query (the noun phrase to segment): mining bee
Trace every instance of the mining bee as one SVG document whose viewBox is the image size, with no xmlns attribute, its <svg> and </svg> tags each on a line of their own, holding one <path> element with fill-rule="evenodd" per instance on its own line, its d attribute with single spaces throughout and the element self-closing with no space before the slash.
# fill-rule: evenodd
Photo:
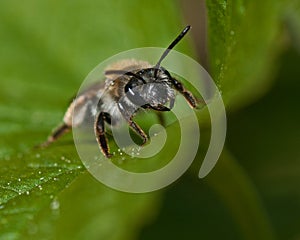
<svg viewBox="0 0 300 240">
<path fill-rule="evenodd" d="M 137 111 L 141 109 L 148 109 L 160 112 L 165 111 L 169 111 L 173 108 L 176 94 L 177 91 L 182 94 L 191 107 L 195 108 L 197 103 L 196 99 L 190 92 L 186 90 L 182 83 L 176 79 L 165 69 L 161 65 L 161 63 L 171 50 L 186 34 L 190 30 L 191 26 L 186 26 L 182 31 L 163 53 L 156 65 L 154 66 L 147 62 L 134 60 L 122 60 L 115 63 L 105 69 L 105 81 L 96 83 L 76 96 L 78 97 L 72 102 L 67 110 L 63 119 L 63 124 L 56 129 L 49 137 L 47 141 L 41 145 L 46 146 L 53 142 L 73 127 L 79 126 L 87 115 L 94 117 L 94 131 L 96 139 L 101 150 L 107 158 L 111 157 L 105 131 L 105 123 L 114 126 L 121 122 L 124 118 L 133 131 L 142 138 L 144 144 L 147 142 L 148 138 L 144 131 L 133 119 Z M 78 114 L 72 117 L 75 107 Z"/>
</svg>

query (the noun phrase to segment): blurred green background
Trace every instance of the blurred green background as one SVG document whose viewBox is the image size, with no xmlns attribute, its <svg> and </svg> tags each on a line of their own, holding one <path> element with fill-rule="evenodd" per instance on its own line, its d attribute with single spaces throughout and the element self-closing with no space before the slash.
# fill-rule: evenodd
<svg viewBox="0 0 300 240">
<path fill-rule="evenodd" d="M 300 62 L 300 2 L 291 0 L 260 1 L 256 0 L 175 1 L 167 0 L 138 1 L 134 0 L 120 1 L 82 1 L 29 0 L 25 2 L 14 0 L 0 0 L 0 210 L 0 239 L 197 239 L 300 239 L 300 152 L 299 148 L 300 138 L 299 90 Z M 134 194 L 122 193 L 108 188 L 98 182 L 86 172 L 78 157 L 70 134 L 44 151 L 32 147 L 45 140 L 50 131 L 60 122 L 69 100 L 76 92 L 86 75 L 100 62 L 116 53 L 133 48 L 151 46 L 165 47 L 187 23 L 193 26 L 191 34 L 175 48 L 198 60 L 213 77 L 222 92 L 228 115 L 228 130 L 225 149 L 216 167 L 205 179 L 198 179 L 197 174 L 208 144 L 210 131 L 206 124 L 201 125 L 201 145 L 196 159 L 190 170 L 177 181 L 165 189 L 145 194 Z"/>
</svg>

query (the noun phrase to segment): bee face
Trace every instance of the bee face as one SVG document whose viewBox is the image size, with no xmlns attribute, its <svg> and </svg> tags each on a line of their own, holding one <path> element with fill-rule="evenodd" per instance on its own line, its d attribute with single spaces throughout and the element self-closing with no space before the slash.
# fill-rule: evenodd
<svg viewBox="0 0 300 240">
<path fill-rule="evenodd" d="M 148 68 L 146 69 L 139 70 L 134 74 L 137 76 L 132 76 L 128 83 L 126 84 L 125 89 L 125 93 L 127 98 L 135 105 L 142 107 L 146 106 L 151 108 L 155 108 L 160 105 L 165 105 L 168 101 L 173 102 L 175 97 L 175 92 L 172 86 L 172 78 L 168 71 L 162 68 L 157 69 L 153 68 Z M 173 107 L 171 105 L 170 109 Z"/>
<path fill-rule="evenodd" d="M 63 125 L 55 130 L 44 145 L 51 143 L 68 130 L 81 124 L 84 120 L 85 116 L 91 115 L 95 118 L 94 125 L 95 136 L 101 150 L 106 157 L 111 157 L 105 133 L 105 124 L 115 125 L 123 119 L 128 122 L 128 124 L 143 140 L 143 144 L 147 142 L 148 138 L 142 129 L 134 122 L 133 118 L 136 112 L 140 109 L 149 109 L 159 112 L 171 110 L 174 104 L 176 92 L 182 94 L 192 108 L 196 108 L 196 100 L 192 94 L 184 88 L 184 87 L 179 81 L 172 77 L 170 73 L 160 65 L 162 61 L 168 54 L 171 49 L 180 41 L 190 28 L 188 25 L 169 46 L 165 51 L 155 66 L 152 66 L 147 62 L 132 60 L 124 60 L 116 63 L 105 71 L 106 82 L 102 84 L 98 83 L 88 89 L 77 96 L 77 101 L 72 102 L 65 115 Z M 76 107 L 77 116 L 73 116 L 72 122 L 72 113 Z"/>
</svg>

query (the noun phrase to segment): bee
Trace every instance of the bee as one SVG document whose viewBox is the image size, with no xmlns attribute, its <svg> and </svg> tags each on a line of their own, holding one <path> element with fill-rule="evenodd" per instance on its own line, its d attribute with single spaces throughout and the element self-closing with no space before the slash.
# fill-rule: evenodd
<svg viewBox="0 0 300 240">
<path fill-rule="evenodd" d="M 42 146 L 47 146 L 56 140 L 74 127 L 80 126 L 87 115 L 94 117 L 94 129 L 95 137 L 101 150 L 105 157 L 109 158 L 113 155 L 110 153 L 104 125 L 108 124 L 114 126 L 121 122 L 121 120 L 125 120 L 136 134 L 140 136 L 142 140 L 142 145 L 148 141 L 148 137 L 141 127 L 132 119 L 140 109 L 148 109 L 160 112 L 170 111 L 173 108 L 177 91 L 181 94 L 192 108 L 196 108 L 197 102 L 195 97 L 184 87 L 182 83 L 172 76 L 166 69 L 160 65 L 163 60 L 174 47 L 186 34 L 190 30 L 191 26 L 186 26 L 181 32 L 162 54 L 158 62 L 154 66 L 147 62 L 134 60 L 121 60 L 107 67 L 105 71 L 105 81 L 96 83 L 90 87 L 78 94 L 76 99 L 71 103 L 64 116 L 63 123 L 49 136 L 47 140 Z M 76 108 L 77 114 L 73 116 L 73 113 Z"/>
</svg>

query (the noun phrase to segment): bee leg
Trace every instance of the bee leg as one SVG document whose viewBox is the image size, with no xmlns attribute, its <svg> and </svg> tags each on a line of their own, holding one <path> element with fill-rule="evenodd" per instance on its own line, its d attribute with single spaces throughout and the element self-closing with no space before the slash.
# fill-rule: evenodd
<svg viewBox="0 0 300 240">
<path fill-rule="evenodd" d="M 62 136 L 70 130 L 71 128 L 70 126 L 64 123 L 62 125 L 55 129 L 53 133 L 48 137 L 47 141 L 41 144 L 40 147 L 46 147 L 50 145 L 51 143 L 55 142 L 58 138 Z"/>
<path fill-rule="evenodd" d="M 172 83 L 175 89 L 181 93 L 188 102 L 189 103 L 191 107 L 196 108 L 197 104 L 196 106 L 196 100 L 194 96 L 188 91 L 184 88 L 183 84 L 174 78 L 172 78 Z"/>
<path fill-rule="evenodd" d="M 132 117 L 134 113 L 138 108 L 137 107 L 133 108 L 128 106 L 125 101 L 120 101 L 118 104 L 119 110 L 123 116 L 126 121 L 127 121 L 129 125 L 135 133 L 141 137 L 143 141 L 142 145 L 143 145 L 148 141 L 148 137 L 147 136 L 140 126 L 135 123 L 132 119 Z M 146 106 L 145 108 L 147 108 Z"/>
<path fill-rule="evenodd" d="M 135 123 L 132 119 L 131 117 L 128 122 L 129 125 L 143 140 L 142 146 L 143 145 L 148 141 L 148 137 L 147 136 L 140 126 Z"/>
<path fill-rule="evenodd" d="M 105 121 L 110 122 L 110 117 L 108 113 L 104 112 L 100 112 L 97 116 L 94 127 L 94 129 L 97 141 L 101 150 L 106 157 L 109 158 L 113 155 L 109 153 L 109 147 L 107 143 L 107 139 L 105 135 L 105 131 L 104 124 Z"/>
</svg>

